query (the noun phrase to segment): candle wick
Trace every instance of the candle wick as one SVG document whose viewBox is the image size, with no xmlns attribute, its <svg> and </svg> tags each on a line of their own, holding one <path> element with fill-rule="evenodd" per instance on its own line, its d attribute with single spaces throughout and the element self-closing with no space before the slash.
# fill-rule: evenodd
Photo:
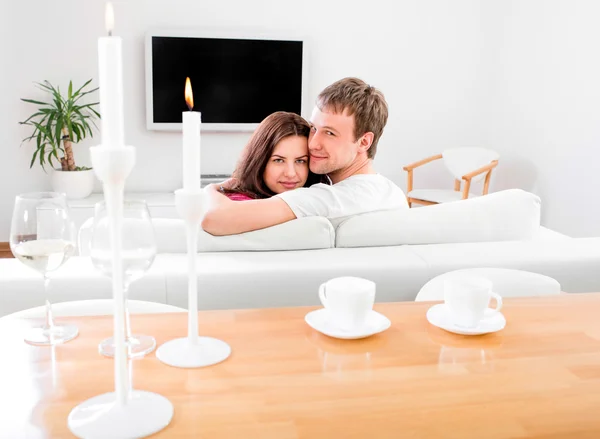
<svg viewBox="0 0 600 439">
<path fill-rule="evenodd" d="M 112 35 L 112 30 L 109 30 L 108 32 L 108 36 L 111 37 Z"/>
<path fill-rule="evenodd" d="M 190 112 L 192 111 L 193 107 L 188 104 L 187 105 L 187 106 Z"/>
</svg>

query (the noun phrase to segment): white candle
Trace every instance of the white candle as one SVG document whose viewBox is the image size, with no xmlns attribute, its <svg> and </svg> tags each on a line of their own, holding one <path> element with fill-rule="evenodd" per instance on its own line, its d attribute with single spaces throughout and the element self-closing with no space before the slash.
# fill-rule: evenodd
<svg viewBox="0 0 600 439">
<path fill-rule="evenodd" d="M 201 126 L 201 113 L 192 111 L 193 107 L 193 97 L 190 80 L 186 78 L 185 95 L 186 102 L 190 111 L 182 112 L 183 136 L 183 188 L 189 190 L 200 190 L 200 152 L 201 138 L 200 134 Z"/>
<path fill-rule="evenodd" d="M 101 37 L 98 42 L 100 107 L 102 120 L 102 147 L 124 147 L 123 89 L 122 76 L 122 43 L 121 38 L 111 36 L 114 23 L 114 14 L 111 2 L 106 4 L 105 22 L 108 37 Z M 110 231 L 112 254 L 112 275 L 114 307 L 114 329 L 115 351 L 114 359 L 116 400 L 119 406 L 127 404 L 129 397 L 129 389 L 127 375 L 127 355 L 124 330 L 125 318 L 123 283 L 122 242 L 123 191 L 115 183 L 105 181 L 104 188 L 105 198 L 110 221 Z"/>
<path fill-rule="evenodd" d="M 122 38 L 111 36 L 114 25 L 114 14 L 111 2 L 107 3 L 105 21 L 108 36 L 99 38 L 98 44 L 99 62 L 99 86 L 101 122 L 102 126 L 102 145 L 111 147 L 124 146 L 123 88 L 122 71 Z"/>
</svg>

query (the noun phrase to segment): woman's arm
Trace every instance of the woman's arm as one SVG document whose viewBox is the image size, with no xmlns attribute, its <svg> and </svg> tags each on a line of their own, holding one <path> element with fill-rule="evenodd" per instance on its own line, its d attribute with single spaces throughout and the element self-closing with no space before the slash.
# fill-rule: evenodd
<svg viewBox="0 0 600 439">
<path fill-rule="evenodd" d="M 204 188 L 206 195 L 208 206 L 201 225 L 203 230 L 213 235 L 219 236 L 237 234 L 265 228 L 295 219 L 295 215 L 285 201 L 278 197 L 273 197 L 265 199 L 242 201 L 233 201 L 219 191 L 219 185 L 212 184 Z"/>
</svg>

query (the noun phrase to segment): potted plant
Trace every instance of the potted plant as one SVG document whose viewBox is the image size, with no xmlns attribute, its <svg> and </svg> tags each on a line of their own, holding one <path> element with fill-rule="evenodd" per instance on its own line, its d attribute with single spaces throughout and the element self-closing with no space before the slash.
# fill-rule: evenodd
<svg viewBox="0 0 600 439">
<path fill-rule="evenodd" d="M 68 198 L 85 198 L 93 191 L 94 177 L 93 171 L 88 167 L 76 166 L 73 153 L 73 145 L 88 136 L 93 138 L 93 133 L 90 121 L 96 128 L 95 119 L 100 119 L 100 114 L 94 109 L 98 102 L 84 104 L 80 101 L 83 97 L 97 91 L 99 88 L 85 89 L 92 82 L 91 78 L 75 91 L 70 80 L 66 97 L 62 95 L 59 87 L 55 87 L 47 80 L 37 84 L 39 88 L 50 95 L 50 101 L 46 102 L 30 99 L 22 99 L 22 101 L 39 106 L 35 112 L 24 121 L 18 124 L 34 127 L 32 134 L 24 139 L 22 143 L 28 141 L 35 140 L 36 146 L 30 165 L 30 169 L 37 160 L 45 171 L 45 165 L 49 164 L 54 170 L 51 176 L 53 191 L 65 193 Z M 60 168 L 55 168 L 55 163 L 60 164 Z"/>
</svg>

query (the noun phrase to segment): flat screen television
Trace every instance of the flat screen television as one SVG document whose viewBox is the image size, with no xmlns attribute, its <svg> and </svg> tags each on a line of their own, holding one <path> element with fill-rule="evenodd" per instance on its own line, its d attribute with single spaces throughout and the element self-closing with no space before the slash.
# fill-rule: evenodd
<svg viewBox="0 0 600 439">
<path fill-rule="evenodd" d="M 303 114 L 303 100 L 306 78 L 305 45 L 303 40 L 260 35 L 260 37 L 169 30 L 165 31 L 157 30 L 147 33 L 145 42 L 146 64 L 146 106 L 147 126 L 149 130 L 181 130 L 182 111 L 187 111 L 184 95 L 185 77 L 190 77 L 194 100 L 194 110 L 202 113 L 202 131 L 252 131 L 266 116 L 276 111 L 287 111 Z"/>
</svg>

